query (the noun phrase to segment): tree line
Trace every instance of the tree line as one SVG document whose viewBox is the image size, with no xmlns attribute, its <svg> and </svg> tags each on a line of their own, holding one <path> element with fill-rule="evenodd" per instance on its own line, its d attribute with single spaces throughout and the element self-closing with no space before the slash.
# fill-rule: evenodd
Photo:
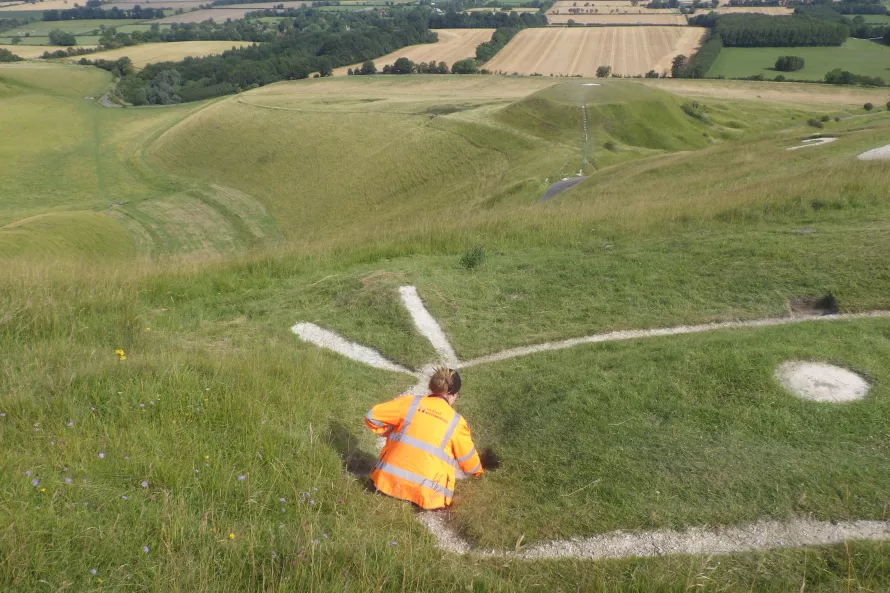
<svg viewBox="0 0 890 593">
<path fill-rule="evenodd" d="M 123 76 L 117 88 L 121 98 L 134 105 L 178 103 L 227 94 L 283 80 L 304 79 L 314 72 L 321 76 L 330 76 L 334 68 L 368 60 L 409 45 L 434 42 L 438 37 L 428 27 L 424 14 L 415 9 L 397 9 L 388 17 L 375 12 L 324 13 L 303 8 L 303 13 L 281 36 L 270 42 L 227 51 L 220 55 L 149 65 L 141 71 Z"/>
<path fill-rule="evenodd" d="M 86 6 L 60 10 L 54 9 L 43 11 L 42 21 L 55 21 L 107 19 L 118 19 L 123 20 L 127 19 L 144 20 L 162 18 L 165 12 L 161 9 L 143 8 L 137 5 L 132 9 L 121 9 L 115 6 L 108 10 L 101 8 L 98 0 L 89 0 Z"/>
<path fill-rule="evenodd" d="M 841 22 L 833 22 L 826 19 L 803 15 L 775 16 L 756 14 L 731 14 L 718 17 L 713 31 L 720 36 L 725 47 L 785 47 L 808 46 L 840 46 L 846 41 L 850 33 L 849 27 Z"/>
</svg>

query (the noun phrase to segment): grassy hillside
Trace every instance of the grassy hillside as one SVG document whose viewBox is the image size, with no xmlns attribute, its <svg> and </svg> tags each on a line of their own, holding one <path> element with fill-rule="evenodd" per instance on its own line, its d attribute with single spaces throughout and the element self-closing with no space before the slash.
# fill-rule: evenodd
<svg viewBox="0 0 890 593">
<path fill-rule="evenodd" d="M 729 78 L 739 78 L 761 74 L 771 79 L 780 74 L 791 80 L 802 80 L 823 81 L 826 73 L 836 68 L 840 68 L 857 74 L 882 78 L 886 81 L 890 81 L 890 48 L 878 42 L 859 39 L 850 39 L 840 47 L 751 48 L 723 48 L 706 75 L 709 77 L 723 76 Z M 777 58 L 791 54 L 805 59 L 805 66 L 802 70 L 790 73 L 775 71 L 774 66 Z"/>
<path fill-rule="evenodd" d="M 107 109 L 83 97 L 100 95 L 108 81 L 91 70 L 44 64 L 0 68 L 0 128 L 16 147 L 0 146 L 0 366 L 0 461 L 5 479 L 0 498 L 0 589 L 203 591 L 687 591 L 881 590 L 890 579 L 889 544 L 873 542 L 717 556 L 530 562 L 443 554 L 408 505 L 368 492 L 362 479 L 346 471 L 345 458 L 373 456 L 375 442 L 360 420 L 369 407 L 406 389 L 411 378 L 373 369 L 299 341 L 288 329 L 297 321 L 315 322 L 415 369 L 436 357 L 398 301 L 398 286 L 413 284 L 464 360 L 512 347 L 615 330 L 787 315 L 787 298 L 834 293 L 843 312 L 890 309 L 890 178 L 886 163 L 856 161 L 855 154 L 887 143 L 890 114 L 858 111 L 812 84 L 816 105 L 695 96 L 693 100 L 624 81 L 603 81 L 601 88 L 540 78 L 422 77 L 316 80 L 274 85 L 218 101 L 169 108 Z M 481 447 L 493 447 L 504 461 L 501 470 L 459 485 L 453 520 L 475 542 L 508 550 L 527 542 L 625 529 L 737 523 L 763 518 L 886 519 L 890 441 L 886 359 L 890 353 L 887 319 L 864 319 L 586 346 L 468 368 L 459 405 Z M 872 393 L 862 402 L 833 407 L 796 400 L 774 383 L 773 368 L 788 358 L 825 361 L 856 369 L 872 381 Z M 825 124 L 835 143 L 787 152 L 813 131 L 802 123 L 819 113 L 864 115 Z M 589 179 L 545 204 L 536 203 L 550 182 L 583 168 Z M 461 266 L 461 256 L 476 245 L 486 253 L 477 267 Z"/>
</svg>

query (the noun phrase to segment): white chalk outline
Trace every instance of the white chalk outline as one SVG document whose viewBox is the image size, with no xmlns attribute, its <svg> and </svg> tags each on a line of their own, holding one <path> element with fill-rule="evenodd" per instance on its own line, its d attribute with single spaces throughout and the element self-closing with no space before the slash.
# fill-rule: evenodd
<svg viewBox="0 0 890 593">
<path fill-rule="evenodd" d="M 802 140 L 802 144 L 794 147 L 786 148 L 786 151 L 792 151 L 813 146 L 816 146 L 834 142 L 839 138 L 835 137 L 820 137 L 818 138 L 814 138 Z"/>
<path fill-rule="evenodd" d="M 471 553 L 482 556 L 528 559 L 571 558 L 589 559 L 672 554 L 710 554 L 840 543 L 848 539 L 890 540 L 890 522 L 866 521 L 826 522 L 798 519 L 784 522 L 764 521 L 738 526 L 723 526 L 710 529 L 692 526 L 682 531 L 614 532 L 589 537 L 538 543 L 520 551 L 477 550 L 446 523 L 444 513 L 418 513 L 418 519 L 431 531 L 441 549 L 459 554 Z M 414 286 L 399 287 L 400 296 L 419 333 L 428 340 L 444 362 L 455 368 L 466 368 L 542 352 L 566 349 L 585 344 L 700 333 L 730 329 L 772 327 L 802 323 L 890 317 L 890 311 L 880 310 L 860 313 L 827 315 L 814 317 L 790 317 L 679 326 L 644 330 L 623 330 L 510 349 L 462 362 L 438 322 L 428 311 Z M 377 351 L 350 341 L 313 323 L 299 322 L 290 328 L 300 339 L 377 368 L 410 375 L 419 380 L 408 392 L 420 395 L 427 392 L 426 384 L 432 372 L 432 364 L 414 371 L 390 361 Z"/>
</svg>

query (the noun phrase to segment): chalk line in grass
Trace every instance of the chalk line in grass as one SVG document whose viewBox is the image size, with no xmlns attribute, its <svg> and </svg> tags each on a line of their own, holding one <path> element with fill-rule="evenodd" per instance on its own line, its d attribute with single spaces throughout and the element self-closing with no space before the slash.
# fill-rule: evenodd
<svg viewBox="0 0 890 593">
<path fill-rule="evenodd" d="M 864 161 L 873 160 L 890 160 L 890 144 L 867 151 L 857 156 L 857 158 Z"/>
<path fill-rule="evenodd" d="M 290 329 L 303 340 L 338 353 L 357 361 L 362 362 L 373 367 L 385 370 L 404 373 L 417 376 L 415 372 L 390 361 L 374 350 L 349 341 L 335 333 L 320 327 L 314 324 L 301 322 L 296 324 Z"/>
<path fill-rule="evenodd" d="M 440 548 L 453 553 L 464 554 L 470 553 L 484 557 L 515 558 L 531 560 L 552 559 L 608 559 L 661 556 L 671 554 L 699 555 L 710 554 L 723 554 L 790 547 L 837 544 L 849 540 L 890 541 L 890 522 L 869 520 L 833 522 L 798 519 L 785 522 L 763 521 L 737 526 L 720 526 L 712 528 L 691 527 L 681 531 L 667 530 L 643 532 L 629 532 L 617 531 L 589 537 L 543 542 L 518 551 L 477 550 L 448 524 L 446 514 L 439 512 L 418 513 L 418 518 L 434 535 Z"/>
<path fill-rule="evenodd" d="M 541 352 L 565 349 L 584 344 L 676 335 L 700 333 L 728 329 L 778 326 L 799 323 L 884 317 L 890 317 L 890 311 L 874 311 L 864 313 L 829 315 L 810 317 L 771 318 L 747 321 L 712 323 L 688 326 L 681 326 L 644 330 L 625 330 L 587 336 L 560 341 L 510 349 L 459 363 L 461 368 L 465 368 Z"/>
<path fill-rule="evenodd" d="M 802 144 L 797 146 L 792 147 L 785 149 L 788 151 L 792 151 L 797 150 L 803 148 L 825 144 L 834 142 L 838 138 L 834 137 L 822 137 L 818 138 L 814 138 L 810 139 L 802 140 Z"/>
<path fill-rule="evenodd" d="M 415 286 L 402 286 L 399 290 L 403 303 L 411 315 L 416 327 L 421 334 L 428 339 L 445 363 L 453 366 L 459 361 L 455 352 L 440 326 L 426 308 L 418 294 Z"/>
</svg>

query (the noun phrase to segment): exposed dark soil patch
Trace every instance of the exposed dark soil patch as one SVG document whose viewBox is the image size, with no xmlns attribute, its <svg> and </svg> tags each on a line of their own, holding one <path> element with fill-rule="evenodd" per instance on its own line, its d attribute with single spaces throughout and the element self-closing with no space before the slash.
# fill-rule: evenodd
<svg viewBox="0 0 890 593">
<path fill-rule="evenodd" d="M 832 315 L 837 314 L 839 310 L 837 299 L 830 293 L 823 296 L 808 296 L 789 299 L 788 304 L 792 315 L 798 317 Z"/>
</svg>

